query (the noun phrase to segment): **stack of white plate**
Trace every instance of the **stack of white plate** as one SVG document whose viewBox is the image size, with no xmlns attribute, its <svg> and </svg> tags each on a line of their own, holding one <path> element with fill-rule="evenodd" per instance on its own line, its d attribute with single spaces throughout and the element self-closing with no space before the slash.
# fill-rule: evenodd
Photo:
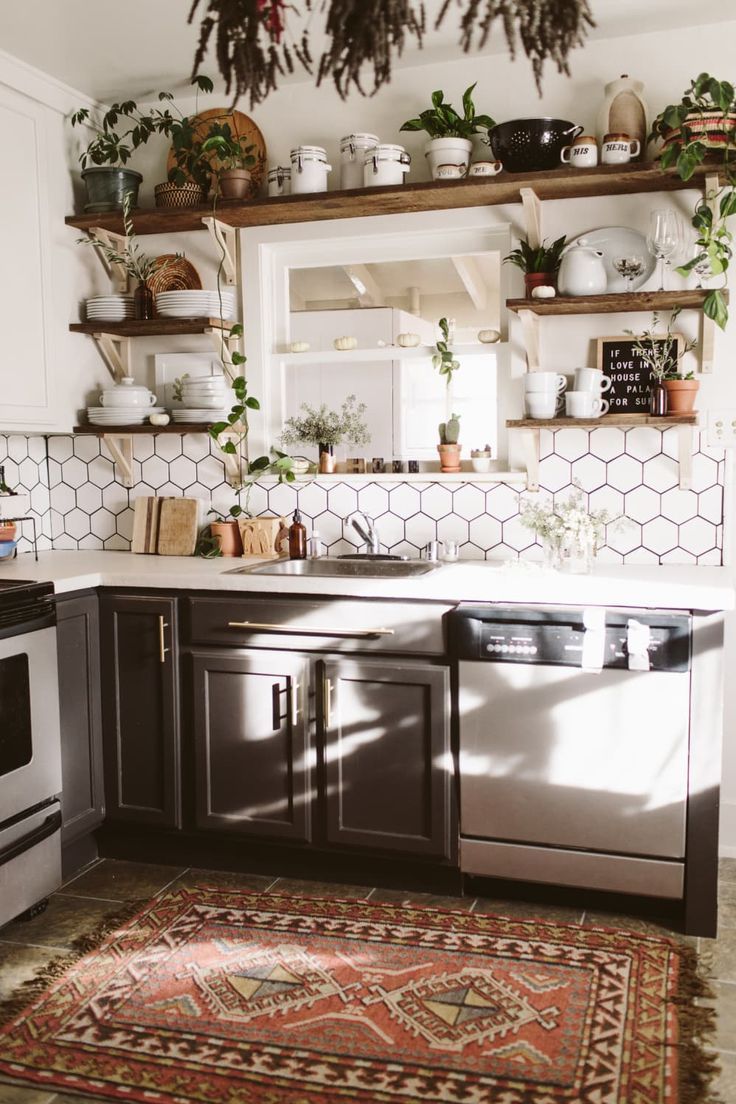
<svg viewBox="0 0 736 1104">
<path fill-rule="evenodd" d="M 185 318 L 201 318 L 210 317 L 228 319 L 233 318 L 235 307 L 235 292 L 222 290 L 222 292 L 202 290 L 163 291 L 155 296 L 156 309 L 160 317 Z"/>
<path fill-rule="evenodd" d="M 173 407 L 171 413 L 172 418 L 175 423 L 197 423 L 210 424 L 225 420 L 229 412 L 229 408 L 218 409 L 210 408 Z"/>
<path fill-rule="evenodd" d="M 86 300 L 86 312 L 87 320 L 91 322 L 100 321 L 118 322 L 134 318 L 134 311 L 133 296 L 122 294 L 110 294 L 112 295 L 94 297 Z"/>
<path fill-rule="evenodd" d="M 146 422 L 151 414 L 161 414 L 167 412 L 161 407 L 144 407 L 138 405 L 134 407 L 87 407 L 87 414 L 90 424 L 100 426 L 142 425 Z"/>
</svg>

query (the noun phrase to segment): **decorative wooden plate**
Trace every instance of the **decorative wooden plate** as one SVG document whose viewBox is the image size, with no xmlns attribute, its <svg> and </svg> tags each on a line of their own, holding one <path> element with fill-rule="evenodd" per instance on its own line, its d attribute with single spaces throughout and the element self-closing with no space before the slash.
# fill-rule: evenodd
<svg viewBox="0 0 736 1104">
<path fill-rule="evenodd" d="M 154 295 L 169 291 L 182 290 L 198 290 L 203 289 L 201 279 L 195 267 L 181 255 L 173 254 L 166 254 L 156 257 L 156 263 L 160 266 L 166 261 L 170 262 L 164 267 L 158 267 L 148 279 L 147 284 Z"/>
<path fill-rule="evenodd" d="M 195 131 L 198 137 L 203 139 L 213 122 L 229 124 L 232 132 L 246 139 L 246 144 L 253 144 L 255 148 L 256 163 L 251 169 L 251 196 L 256 196 L 260 191 L 263 182 L 266 165 L 266 145 L 261 131 L 252 119 L 240 111 L 224 107 L 206 110 L 193 117 L 196 122 Z M 168 152 L 167 171 L 176 165 L 173 145 Z M 213 167 L 218 161 L 216 150 L 206 156 L 208 161 Z"/>
</svg>

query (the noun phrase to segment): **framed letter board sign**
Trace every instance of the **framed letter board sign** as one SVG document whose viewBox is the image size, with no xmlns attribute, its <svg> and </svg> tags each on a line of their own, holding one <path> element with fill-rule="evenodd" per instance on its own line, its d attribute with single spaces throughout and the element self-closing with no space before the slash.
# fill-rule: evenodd
<svg viewBox="0 0 736 1104">
<path fill-rule="evenodd" d="M 610 413 L 648 414 L 651 374 L 649 367 L 635 350 L 634 346 L 640 338 L 628 336 L 599 337 L 597 347 L 597 367 L 611 379 L 611 389 L 605 393 L 605 398 L 610 402 Z M 673 334 L 678 351 L 683 340 L 682 334 Z M 661 339 L 664 343 L 670 339 L 664 334 Z M 673 368 L 676 364 L 676 358 L 672 356 Z M 652 340 L 656 342 L 659 339 L 655 336 Z"/>
</svg>

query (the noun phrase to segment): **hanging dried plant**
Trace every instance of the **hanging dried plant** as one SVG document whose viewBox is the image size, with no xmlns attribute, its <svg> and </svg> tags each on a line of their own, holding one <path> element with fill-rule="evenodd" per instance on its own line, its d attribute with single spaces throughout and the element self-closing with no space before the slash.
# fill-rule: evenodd
<svg viewBox="0 0 736 1104">
<path fill-rule="evenodd" d="M 479 36 L 477 46 L 480 50 L 486 45 L 494 20 L 501 19 L 512 59 L 516 56 L 518 35 L 525 53 L 531 62 L 537 88 L 541 96 L 541 80 L 544 62 L 550 59 L 557 65 L 558 72 L 570 76 L 568 57 L 573 48 L 583 45 L 589 28 L 595 26 L 588 0 L 457 0 L 464 10 L 461 20 L 461 44 L 466 54 L 476 45 L 474 37 Z M 434 26 L 440 26 L 452 4 L 452 0 L 445 0 Z"/>
<path fill-rule="evenodd" d="M 414 36 L 420 48 L 426 23 L 423 3 L 417 5 L 408 0 L 330 0 L 326 22 L 326 31 L 331 44 L 320 59 L 317 84 L 330 75 L 341 98 L 345 99 L 352 84 L 364 95 L 373 94 L 390 81 L 393 55 L 401 56 L 407 36 Z M 372 87 L 367 93 L 361 85 L 361 73 L 365 65 L 373 68 Z"/>
<path fill-rule="evenodd" d="M 276 89 L 278 76 L 293 71 L 295 59 L 311 72 L 311 61 L 306 32 L 299 41 L 289 45 L 285 37 L 287 11 L 297 9 L 285 0 L 194 0 L 187 21 L 191 23 L 201 2 L 206 4 L 206 13 L 202 20 L 193 71 L 197 72 L 214 33 L 218 67 L 225 81 L 228 95 L 232 92 L 235 100 L 244 95 L 249 95 L 251 107 L 263 102 L 269 93 Z"/>
</svg>

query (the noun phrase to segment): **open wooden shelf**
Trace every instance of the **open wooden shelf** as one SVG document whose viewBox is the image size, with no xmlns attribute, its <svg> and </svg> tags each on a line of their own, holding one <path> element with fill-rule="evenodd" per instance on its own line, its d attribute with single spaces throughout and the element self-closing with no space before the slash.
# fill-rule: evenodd
<svg viewBox="0 0 736 1104">
<path fill-rule="evenodd" d="M 515 313 L 525 309 L 539 316 L 555 316 L 672 310 L 676 307 L 683 309 L 701 309 L 709 290 L 695 289 L 680 291 L 618 293 L 598 295 L 566 297 L 560 296 L 550 299 L 519 298 L 506 300 L 507 309 Z M 729 293 L 723 292 L 727 299 Z"/>
<path fill-rule="evenodd" d="M 661 428 L 679 425 L 696 425 L 698 418 L 697 413 L 676 415 L 658 416 L 635 414 L 607 414 L 597 418 L 583 419 L 585 418 L 558 417 L 550 419 L 538 419 L 526 418 L 506 421 L 507 428 L 600 428 L 604 426 L 630 427 L 643 426 L 653 426 Z"/>
<path fill-rule="evenodd" d="M 78 425 L 73 428 L 73 433 L 79 435 L 90 435 L 100 437 L 104 436 L 174 434 L 208 433 L 210 423 L 181 423 L 171 424 L 163 426 L 156 426 L 149 424 L 137 425 L 110 425 L 106 426 L 86 425 Z"/>
<path fill-rule="evenodd" d="M 713 165 L 698 166 L 690 181 L 684 183 L 672 169 L 663 173 L 655 163 L 631 164 L 582 170 L 561 167 L 549 171 L 519 174 L 503 173 L 489 180 L 474 178 L 458 181 L 429 182 L 242 201 L 218 200 L 216 216 L 219 221 L 235 228 L 492 205 L 520 202 L 520 189 L 532 188 L 540 200 L 665 191 L 699 187 L 707 174 L 716 171 Z M 213 215 L 212 204 L 188 208 L 169 208 L 137 209 L 132 212 L 136 235 L 155 234 L 206 229 L 201 219 Z M 97 227 L 120 233 L 124 232 L 120 212 L 66 217 L 67 224 L 81 230 Z"/>
<path fill-rule="evenodd" d="M 79 323 L 70 323 L 69 331 L 91 335 L 103 333 L 118 337 L 145 337 L 203 334 L 212 329 L 229 329 L 236 323 L 212 318 L 159 318 L 150 320 L 128 320 L 121 322 L 107 322 L 103 321 Z"/>
</svg>

